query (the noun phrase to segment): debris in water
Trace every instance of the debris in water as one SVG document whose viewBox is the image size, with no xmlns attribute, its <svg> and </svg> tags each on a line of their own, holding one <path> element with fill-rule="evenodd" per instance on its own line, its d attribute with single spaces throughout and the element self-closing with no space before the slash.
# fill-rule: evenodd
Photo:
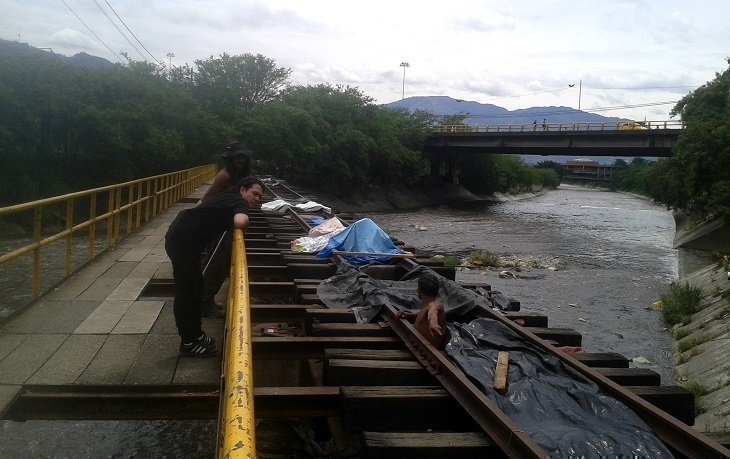
<svg viewBox="0 0 730 459">
<path fill-rule="evenodd" d="M 631 360 L 635 363 L 642 364 L 650 364 L 651 362 L 646 358 L 642 356 L 637 356 L 639 357 L 635 357 Z"/>
<path fill-rule="evenodd" d="M 501 271 L 498 276 L 501 278 L 507 278 L 516 279 L 517 277 L 515 274 L 509 271 Z"/>
</svg>

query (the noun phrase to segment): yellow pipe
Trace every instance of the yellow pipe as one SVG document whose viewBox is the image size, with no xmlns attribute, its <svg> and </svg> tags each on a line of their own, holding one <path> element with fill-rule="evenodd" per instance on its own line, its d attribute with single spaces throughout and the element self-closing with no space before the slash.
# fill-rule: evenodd
<svg viewBox="0 0 730 459">
<path fill-rule="evenodd" d="M 256 458 L 253 389 L 253 366 L 248 281 L 248 271 L 243 233 L 239 228 L 233 232 L 232 257 L 225 332 L 219 424 L 218 429 L 219 443 L 218 458 L 230 458 L 239 457 Z"/>
</svg>

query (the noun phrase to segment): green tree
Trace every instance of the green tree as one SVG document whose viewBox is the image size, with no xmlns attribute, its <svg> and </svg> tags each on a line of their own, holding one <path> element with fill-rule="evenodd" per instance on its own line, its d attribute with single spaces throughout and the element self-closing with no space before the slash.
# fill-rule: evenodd
<svg viewBox="0 0 730 459">
<path fill-rule="evenodd" d="M 224 53 L 217 57 L 210 57 L 204 60 L 194 60 L 198 71 L 196 77 L 195 88 L 198 99 L 211 109 L 225 118 L 230 115 L 230 111 L 238 109 L 251 110 L 268 102 L 275 99 L 286 85 L 292 70 L 276 66 L 275 61 L 260 54 L 255 55 L 247 53 L 240 55 L 231 55 Z"/>
<path fill-rule="evenodd" d="M 673 156 L 663 161 L 659 161 L 652 173 L 652 182 L 649 186 L 651 196 L 672 208 L 678 208 L 708 218 L 722 215 L 726 216 L 730 215 L 730 145 L 730 68 L 720 73 L 716 74 L 716 78 L 681 99 L 673 109 L 672 116 L 680 116 L 687 124 L 673 150 Z"/>
</svg>

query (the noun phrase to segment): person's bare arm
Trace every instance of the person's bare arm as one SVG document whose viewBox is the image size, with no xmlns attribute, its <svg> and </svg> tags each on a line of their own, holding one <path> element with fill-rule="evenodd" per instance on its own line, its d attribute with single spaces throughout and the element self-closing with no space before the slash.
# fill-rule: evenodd
<svg viewBox="0 0 730 459">
<path fill-rule="evenodd" d="M 399 310 L 396 315 L 396 318 L 401 319 L 405 319 L 411 321 L 412 321 L 416 318 L 417 314 L 417 313 Z"/>
<path fill-rule="evenodd" d="M 214 177 L 213 182 L 201 199 L 201 202 L 205 202 L 209 198 L 214 195 L 220 192 L 227 190 L 231 185 L 231 179 L 230 175 L 227 170 L 223 169 Z"/>
<path fill-rule="evenodd" d="M 439 323 L 439 308 L 432 305 L 428 311 L 428 316 L 429 330 L 432 336 L 437 336 L 435 335 L 442 336 L 444 331 Z"/>
</svg>

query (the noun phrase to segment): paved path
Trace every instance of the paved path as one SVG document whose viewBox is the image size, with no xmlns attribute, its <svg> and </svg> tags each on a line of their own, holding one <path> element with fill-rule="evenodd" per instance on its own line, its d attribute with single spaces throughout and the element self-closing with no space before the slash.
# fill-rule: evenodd
<svg viewBox="0 0 730 459">
<path fill-rule="evenodd" d="M 220 378 L 220 360 L 180 358 L 178 354 L 179 341 L 174 322 L 171 301 L 167 298 L 140 298 L 140 294 L 151 279 L 172 279 L 171 266 L 164 250 L 164 236 L 169 224 L 179 211 L 196 204 L 183 202 L 172 206 L 138 231 L 125 238 L 114 248 L 105 252 L 56 288 L 0 324 L 0 414 L 4 413 L 24 386 L 35 385 L 123 386 L 128 385 L 218 385 Z M 224 319 L 205 318 L 203 328 L 220 342 Z M 194 198 L 202 194 L 207 184 L 189 197 Z"/>
</svg>

